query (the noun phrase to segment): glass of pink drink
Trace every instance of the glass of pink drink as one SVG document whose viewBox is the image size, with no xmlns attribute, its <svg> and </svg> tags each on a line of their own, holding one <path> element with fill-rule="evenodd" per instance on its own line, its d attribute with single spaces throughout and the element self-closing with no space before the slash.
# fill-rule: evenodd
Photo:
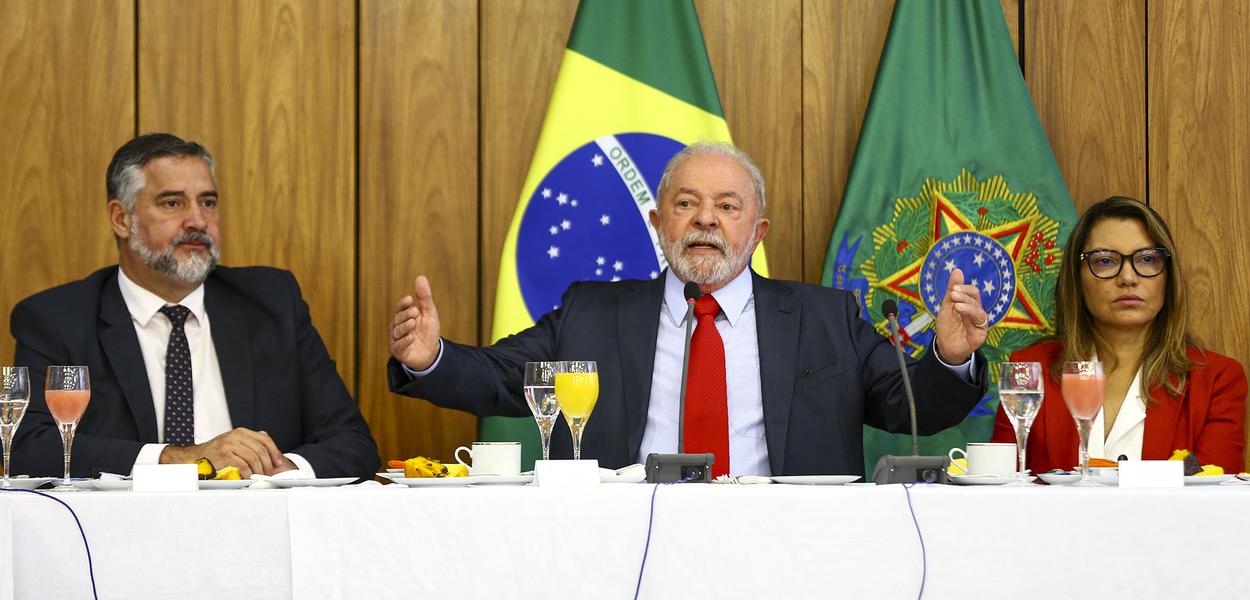
<svg viewBox="0 0 1250 600">
<path fill-rule="evenodd" d="M 57 424 L 63 443 L 64 474 L 63 479 L 53 490 L 58 491 L 78 491 L 79 488 L 73 487 L 70 480 L 71 451 L 73 439 L 78 422 L 86 410 L 90 397 L 90 388 L 88 366 L 49 366 L 46 374 L 45 397 L 46 405 Z"/>
<path fill-rule="evenodd" d="M 1073 485 L 1094 486 L 1100 485 L 1090 480 L 1088 469 L 1088 443 L 1092 424 L 1102 407 L 1105 395 L 1105 380 L 1100 361 L 1076 361 L 1063 363 L 1062 384 L 1062 391 L 1067 408 L 1075 420 L 1079 435 L 1079 455 L 1081 480 Z"/>
</svg>

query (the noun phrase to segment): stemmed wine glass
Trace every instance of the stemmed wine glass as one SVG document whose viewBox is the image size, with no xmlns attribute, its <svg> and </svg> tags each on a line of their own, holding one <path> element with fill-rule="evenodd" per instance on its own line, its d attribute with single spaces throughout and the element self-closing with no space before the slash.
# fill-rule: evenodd
<svg viewBox="0 0 1250 600">
<path fill-rule="evenodd" d="M 28 406 L 30 393 L 28 368 L 24 366 L 2 366 L 0 370 L 0 435 L 3 445 L 3 478 L 0 487 L 7 488 L 13 487 L 10 480 L 10 459 L 12 440 Z"/>
<path fill-rule="evenodd" d="M 580 460 L 582 435 L 587 421 L 596 404 L 599 392 L 597 365 L 596 361 L 561 361 L 557 363 L 555 382 L 555 392 L 559 405 L 572 434 L 574 460 Z"/>
<path fill-rule="evenodd" d="M 88 366 L 48 366 L 45 389 L 45 401 L 50 412 L 56 422 L 63 442 L 64 475 L 62 481 L 55 486 L 54 491 L 77 491 L 80 489 L 72 486 L 70 473 L 72 444 L 78 422 L 86 410 L 90 397 L 90 387 Z"/>
<path fill-rule="evenodd" d="M 1062 385 L 1062 392 L 1069 411 L 1075 420 L 1079 435 L 1080 481 L 1072 485 L 1089 486 L 1101 485 L 1089 479 L 1088 464 L 1088 443 L 1093 421 L 1103 406 L 1105 394 L 1105 380 L 1101 363 L 1096 361 L 1063 362 Z"/>
<path fill-rule="evenodd" d="M 549 460 L 550 441 L 554 423 L 561 411 L 555 390 L 558 362 L 527 362 L 525 366 L 524 380 L 523 384 L 525 397 L 538 426 L 541 438 L 543 460 Z"/>
<path fill-rule="evenodd" d="M 1011 420 L 1015 432 L 1019 465 L 1017 481 L 1008 485 L 1029 485 L 1026 473 L 1026 454 L 1027 440 L 1031 426 L 1043 401 L 1044 389 L 1041 364 L 1037 362 L 1002 362 L 1000 366 L 1000 375 L 998 388 L 1000 403 Z"/>
</svg>

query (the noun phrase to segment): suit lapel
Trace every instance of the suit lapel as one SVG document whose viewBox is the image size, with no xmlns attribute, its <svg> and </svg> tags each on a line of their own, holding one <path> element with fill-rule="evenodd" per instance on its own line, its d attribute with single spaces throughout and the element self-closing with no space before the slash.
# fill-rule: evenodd
<svg viewBox="0 0 1250 600">
<path fill-rule="evenodd" d="M 1182 400 L 1168 395 L 1163 387 L 1151 390 L 1151 396 L 1154 406 L 1147 406 L 1147 417 L 1145 421 L 1143 436 L 1142 459 L 1152 458 L 1160 459 L 1169 457 L 1173 449 L 1172 446 L 1179 417 Z"/>
<path fill-rule="evenodd" d="M 752 272 L 760 368 L 760 378 L 766 438 L 771 471 L 775 474 L 784 473 L 785 453 L 794 385 L 794 372 L 793 365 L 797 364 L 800 314 L 801 308 L 788 287 L 760 276 Z"/>
<path fill-rule="evenodd" d="M 121 294 L 115 274 L 105 283 L 101 299 L 99 316 L 101 323 L 98 333 L 99 341 L 133 417 L 141 441 L 148 443 L 158 442 L 154 405 L 145 365 L 129 311 Z"/>
<path fill-rule="evenodd" d="M 210 321 L 211 333 L 219 364 L 232 426 L 256 429 L 256 415 L 253 366 L 250 337 L 247 324 L 243 316 L 236 308 L 240 303 L 229 299 L 230 291 L 219 283 L 214 277 L 210 276 L 205 286 L 205 305 Z"/>
<path fill-rule="evenodd" d="M 624 400 L 628 429 L 629 461 L 638 456 L 645 426 L 651 391 L 651 386 L 665 276 L 661 275 L 657 279 L 640 284 L 623 293 L 619 299 L 618 329 L 623 382 Z"/>
</svg>

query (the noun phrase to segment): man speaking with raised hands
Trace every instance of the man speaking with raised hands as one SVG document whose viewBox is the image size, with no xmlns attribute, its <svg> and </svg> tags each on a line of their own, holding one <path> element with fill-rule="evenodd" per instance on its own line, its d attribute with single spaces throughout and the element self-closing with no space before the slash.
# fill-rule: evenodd
<svg viewBox="0 0 1250 600">
<path fill-rule="evenodd" d="M 910 431 L 910 418 L 901 375 L 891 343 L 860 317 L 854 296 L 844 291 L 761 277 L 748 268 L 751 254 L 769 231 L 762 174 L 745 153 L 729 144 L 696 143 L 680 151 L 667 164 L 657 190 L 658 206 L 649 215 L 670 268 L 651 281 L 581 282 L 569 286 L 559 305 L 531 327 L 483 349 L 441 339 L 438 315 L 429 280 L 418 276 L 413 295 L 402 298 L 390 325 L 390 390 L 482 416 L 529 416 L 522 392 L 523 368 L 527 361 L 596 360 L 599 367 L 600 397 L 582 439 L 582 455 L 612 469 L 644 460 L 648 454 L 677 452 L 678 429 L 683 430 L 686 452 L 716 454 L 712 475 L 863 474 L 862 426 L 866 424 L 893 432 Z M 985 339 L 988 319 L 976 287 L 964 285 L 961 271 L 953 271 L 936 322 L 935 348 L 907 366 L 915 383 L 919 432 L 927 435 L 959 423 L 984 393 L 986 361 L 977 351 Z M 703 292 L 694 307 L 698 319 L 692 343 L 685 423 L 678 422 L 686 305 L 682 289 L 691 281 Z M 551 447 L 553 459 L 571 455 L 570 432 L 557 426 Z"/>
</svg>

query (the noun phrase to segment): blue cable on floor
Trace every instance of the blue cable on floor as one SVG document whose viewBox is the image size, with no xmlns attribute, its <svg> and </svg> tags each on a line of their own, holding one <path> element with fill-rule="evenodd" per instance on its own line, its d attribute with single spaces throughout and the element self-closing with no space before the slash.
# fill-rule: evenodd
<svg viewBox="0 0 1250 600">
<path fill-rule="evenodd" d="M 68 504 L 52 495 L 38 491 L 14 488 L 0 488 L 0 491 L 29 493 L 51 499 L 60 504 L 68 510 L 73 517 L 81 534 L 88 561 L 90 579 L 92 587 L 93 598 L 98 599 L 90 548 L 83 528 L 80 520 L 76 513 Z"/>
<path fill-rule="evenodd" d="M 651 497 L 646 541 L 644 547 L 644 551 L 636 584 L 634 600 L 637 600 L 639 596 L 641 583 L 649 550 L 651 538 L 654 515 L 655 499 L 657 491 L 661 485 L 670 485 L 678 483 L 684 483 L 692 480 L 693 476 L 688 477 L 674 482 L 660 483 L 652 484 L 654 485 Z"/>
<path fill-rule="evenodd" d="M 909 490 L 916 484 L 903 483 L 902 486 L 905 492 L 909 509 L 920 544 L 922 556 L 922 577 L 920 589 L 917 598 L 922 598 L 927 576 L 927 556 L 923 536 L 916 517 Z"/>
</svg>

